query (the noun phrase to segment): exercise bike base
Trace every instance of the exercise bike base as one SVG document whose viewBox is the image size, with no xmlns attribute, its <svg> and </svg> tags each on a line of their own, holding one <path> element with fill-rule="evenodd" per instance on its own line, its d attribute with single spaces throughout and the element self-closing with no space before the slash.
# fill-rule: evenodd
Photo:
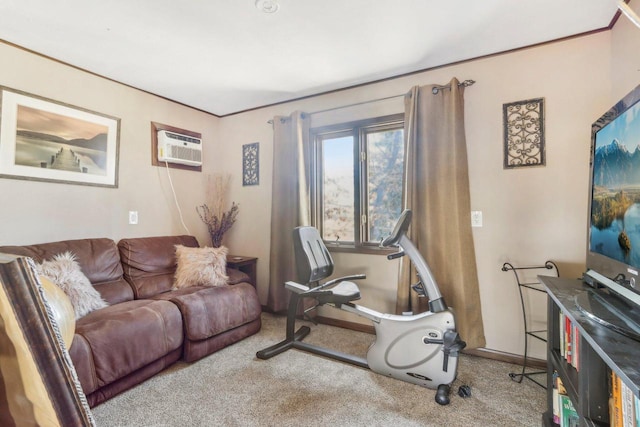
<svg viewBox="0 0 640 427">
<path fill-rule="evenodd" d="M 295 347 L 295 343 L 299 342 L 303 339 L 309 334 L 311 330 L 308 326 L 301 326 L 295 333 L 292 338 L 287 338 L 284 340 L 265 349 L 261 350 L 256 353 L 256 357 L 260 359 L 265 360 L 280 354 L 283 352 Z"/>
<path fill-rule="evenodd" d="M 256 357 L 260 359 L 266 360 L 292 348 L 327 357 L 364 368 L 369 369 L 367 361 L 363 358 L 318 346 L 301 341 L 310 333 L 310 328 L 306 326 L 301 326 L 292 338 L 288 338 L 278 343 L 256 353 Z"/>
</svg>

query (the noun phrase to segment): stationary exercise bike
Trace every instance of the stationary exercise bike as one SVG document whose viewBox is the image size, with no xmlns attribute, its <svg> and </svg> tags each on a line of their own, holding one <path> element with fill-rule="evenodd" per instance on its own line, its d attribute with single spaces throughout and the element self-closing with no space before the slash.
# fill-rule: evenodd
<svg viewBox="0 0 640 427">
<path fill-rule="evenodd" d="M 399 251 L 387 256 L 389 260 L 408 255 L 417 270 L 420 281 L 412 287 L 418 294 L 429 298 L 430 311 L 411 315 L 384 314 L 351 302 L 360 298 L 359 287 L 350 280 L 365 279 L 363 274 L 347 276 L 320 284 L 320 280 L 327 278 L 333 273 L 333 261 L 317 229 L 310 227 L 297 227 L 293 233 L 295 257 L 299 281 L 306 284 L 289 281 L 284 286 L 292 292 L 287 314 L 286 337 L 283 341 L 256 353 L 258 358 L 267 359 L 293 348 L 335 359 L 369 369 L 380 374 L 436 390 L 435 401 L 442 405 L 448 404 L 451 383 L 456 379 L 459 352 L 467 345 L 456 332 L 454 313 L 448 309 L 429 268 L 425 261 L 406 234 L 412 218 L 411 210 L 404 210 L 390 235 L 380 243 L 382 247 L 399 247 Z M 372 320 L 376 333 L 376 340 L 369 348 L 366 359 L 310 344 L 301 341 L 310 331 L 309 326 L 302 326 L 295 332 L 295 323 L 299 300 L 313 297 L 320 305 L 327 304 Z"/>
</svg>

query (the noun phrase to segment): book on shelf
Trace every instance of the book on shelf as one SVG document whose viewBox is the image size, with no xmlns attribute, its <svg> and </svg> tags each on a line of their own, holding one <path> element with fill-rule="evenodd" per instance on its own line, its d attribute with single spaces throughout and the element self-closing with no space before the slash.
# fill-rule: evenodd
<svg viewBox="0 0 640 427">
<path fill-rule="evenodd" d="M 559 322 L 558 324 L 560 329 L 559 334 L 559 342 L 560 340 L 559 346 L 560 354 L 564 359 L 565 355 L 565 335 L 564 330 L 565 320 L 565 316 L 564 314 L 561 310 L 559 313 Z"/>
<path fill-rule="evenodd" d="M 558 386 L 559 382 L 561 385 L 561 380 L 559 377 L 558 372 L 554 370 L 552 377 L 552 385 L 553 389 L 552 393 L 553 405 L 552 409 L 553 413 L 553 422 L 556 424 L 560 424 L 559 393 Z"/>
<path fill-rule="evenodd" d="M 580 342 L 580 333 L 577 325 L 573 321 L 561 311 L 559 313 L 559 325 L 560 329 L 559 338 L 559 349 L 561 357 L 569 364 L 577 370 L 580 370 L 580 360 L 579 356 Z"/>
<path fill-rule="evenodd" d="M 564 340 L 565 342 L 564 357 L 567 363 L 571 363 L 571 359 L 573 356 L 573 348 L 571 348 L 571 332 L 573 328 L 571 326 L 571 319 L 565 315 L 564 322 Z"/>
<path fill-rule="evenodd" d="M 635 397 L 632 391 L 625 383 L 621 381 L 621 389 L 622 411 L 623 427 L 636 427 L 637 423 L 636 417 L 635 402 Z"/>
<path fill-rule="evenodd" d="M 622 383 L 616 373 L 612 371 L 611 374 L 611 390 L 612 404 L 610 408 L 610 425 L 613 427 L 622 427 L 622 402 L 621 391 L 620 387 Z"/>
<path fill-rule="evenodd" d="M 637 427 L 639 424 L 638 412 L 640 411 L 638 398 L 633 392 L 613 370 L 611 373 L 611 392 L 610 417 L 610 425 L 613 427 Z"/>
<path fill-rule="evenodd" d="M 577 427 L 579 424 L 579 418 L 574 406 L 561 379 L 556 371 L 554 371 L 553 376 L 553 423 L 562 427 Z"/>
<path fill-rule="evenodd" d="M 577 427 L 579 424 L 579 418 L 577 413 L 570 398 L 565 394 L 561 394 L 560 397 L 561 410 L 561 414 L 560 427 Z"/>
</svg>

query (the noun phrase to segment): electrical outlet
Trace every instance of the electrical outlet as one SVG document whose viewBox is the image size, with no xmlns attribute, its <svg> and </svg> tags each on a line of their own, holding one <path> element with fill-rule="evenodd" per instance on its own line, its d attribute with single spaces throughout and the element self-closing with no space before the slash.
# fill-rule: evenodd
<svg viewBox="0 0 640 427">
<path fill-rule="evenodd" d="M 129 211 L 129 224 L 133 225 L 138 224 L 138 212 L 136 211 Z"/>
<path fill-rule="evenodd" d="M 483 216 L 482 211 L 472 211 L 471 214 L 471 223 L 472 227 L 482 227 L 483 225 Z"/>
</svg>

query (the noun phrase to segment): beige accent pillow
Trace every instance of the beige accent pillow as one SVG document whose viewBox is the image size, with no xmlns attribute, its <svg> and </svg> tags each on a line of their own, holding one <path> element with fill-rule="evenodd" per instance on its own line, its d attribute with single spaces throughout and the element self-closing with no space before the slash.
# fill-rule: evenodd
<svg viewBox="0 0 640 427">
<path fill-rule="evenodd" d="M 53 259 L 36 266 L 38 273 L 46 277 L 63 290 L 69 298 L 74 309 L 76 320 L 95 310 L 109 306 L 93 286 L 89 280 L 82 272 L 79 264 L 77 263 L 75 254 L 68 251 L 63 253 L 55 255 Z"/>
<path fill-rule="evenodd" d="M 180 245 L 176 245 L 176 254 L 177 266 L 173 288 L 174 290 L 193 286 L 221 286 L 227 283 L 228 277 L 226 274 L 226 258 L 228 251 L 227 247 L 222 246 L 218 248 L 208 247 L 196 248 Z"/>
</svg>

